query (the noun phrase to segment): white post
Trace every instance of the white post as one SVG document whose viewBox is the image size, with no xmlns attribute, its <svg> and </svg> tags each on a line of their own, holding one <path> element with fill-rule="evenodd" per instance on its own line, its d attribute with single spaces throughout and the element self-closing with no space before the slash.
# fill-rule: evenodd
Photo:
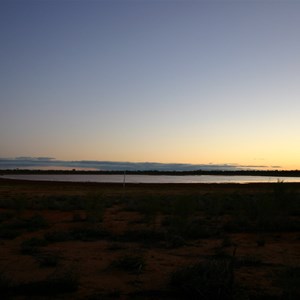
<svg viewBox="0 0 300 300">
<path fill-rule="evenodd" d="M 124 171 L 123 182 L 123 188 L 125 188 L 125 181 L 126 175 L 126 171 Z"/>
</svg>

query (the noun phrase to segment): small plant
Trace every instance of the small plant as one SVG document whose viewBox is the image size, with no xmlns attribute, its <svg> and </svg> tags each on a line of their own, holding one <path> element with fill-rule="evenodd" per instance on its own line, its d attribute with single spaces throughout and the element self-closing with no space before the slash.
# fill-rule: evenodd
<svg viewBox="0 0 300 300">
<path fill-rule="evenodd" d="M 87 221 L 92 223 L 101 222 L 103 221 L 104 212 L 105 210 L 104 200 L 100 196 L 96 195 L 90 195 L 86 200 L 85 204 L 86 220 Z"/>
<path fill-rule="evenodd" d="M 36 237 L 29 239 L 22 242 L 21 245 L 21 252 L 22 254 L 26 254 L 33 255 L 39 252 L 39 248 L 47 245 L 47 241 L 45 239 L 35 238 Z"/>
<path fill-rule="evenodd" d="M 248 219 L 243 216 L 237 216 L 232 219 L 226 222 L 223 227 L 225 231 L 229 233 L 242 232 L 252 232 L 256 231 L 255 225 Z"/>
<path fill-rule="evenodd" d="M 26 198 L 21 196 L 19 197 L 15 197 L 17 198 L 13 199 L 13 207 L 17 213 L 17 214 L 21 214 L 26 208 L 28 204 L 27 202 L 28 202 Z"/>
<path fill-rule="evenodd" d="M 262 260 L 258 257 L 252 255 L 248 255 L 248 256 L 239 257 L 239 258 L 235 260 L 235 267 L 254 267 L 261 266 L 262 264 Z"/>
<path fill-rule="evenodd" d="M 113 243 L 109 245 L 108 250 L 112 251 L 116 251 L 124 249 L 124 245 L 123 247 L 122 243 Z"/>
<path fill-rule="evenodd" d="M 178 235 L 170 234 L 166 236 L 167 247 L 170 248 L 178 248 L 184 246 L 186 243 L 185 239 Z"/>
<path fill-rule="evenodd" d="M 139 273 L 144 269 L 145 265 L 145 261 L 143 257 L 142 256 L 132 255 L 127 255 L 120 257 L 120 258 L 112 263 L 111 266 L 125 271 L 135 273 Z"/>
<path fill-rule="evenodd" d="M 45 239 L 49 242 L 62 242 L 71 240 L 92 241 L 100 240 L 109 237 L 109 232 L 108 232 L 101 227 L 96 225 L 97 224 L 90 226 L 86 226 L 78 227 L 71 229 L 67 231 L 58 231 L 48 232 L 44 235 Z"/>
<path fill-rule="evenodd" d="M 13 285 L 12 281 L 6 274 L 3 270 L 0 270 L 0 293 L 3 297 L 4 296 L 11 291 Z"/>
<path fill-rule="evenodd" d="M 265 246 L 266 240 L 263 236 L 258 236 L 257 240 L 256 238 L 256 243 L 258 247 L 262 247 Z"/>
<path fill-rule="evenodd" d="M 75 222 L 81 222 L 85 220 L 85 219 L 80 213 L 74 212 L 72 217 L 72 221 Z"/>
<path fill-rule="evenodd" d="M 29 296 L 39 296 L 58 295 L 58 294 L 75 292 L 79 286 L 79 277 L 77 272 L 72 268 L 67 268 L 69 269 L 61 270 L 57 269 L 47 277 L 41 280 L 29 282 L 14 282 L 2 271 L 0 271 L 0 287 L 1 299 L 16 299 L 12 296 L 20 296 L 29 299 L 28 295 Z"/>
<path fill-rule="evenodd" d="M 232 258 L 232 255 L 228 253 L 229 252 L 225 250 L 224 247 L 219 247 L 215 248 L 215 253 L 213 254 L 213 258 L 216 259 L 228 259 L 228 260 Z"/>
<path fill-rule="evenodd" d="M 89 241 L 101 240 L 106 238 L 110 235 L 109 234 L 106 230 L 99 226 L 95 225 L 91 226 L 86 226 L 75 228 L 70 231 L 70 236 L 71 234 L 72 239 L 76 240 Z"/>
<path fill-rule="evenodd" d="M 48 226 L 48 224 L 44 217 L 38 214 L 37 214 L 26 220 L 26 226 L 28 231 L 35 231 L 40 229 L 47 228 Z"/>
<path fill-rule="evenodd" d="M 71 293 L 77 291 L 79 284 L 79 277 L 77 272 L 75 272 L 73 268 L 69 268 L 65 270 L 61 270 L 57 269 L 46 278 L 47 279 L 42 280 L 24 283 L 15 284 L 13 290 L 15 294 L 27 296 L 54 295 L 65 293 Z"/>
<path fill-rule="evenodd" d="M 181 268 L 175 271 L 171 276 L 171 285 L 179 295 L 186 299 L 195 299 L 218 300 L 227 300 L 232 299 L 234 285 L 233 266 L 231 260 L 223 260 L 210 260 L 190 266 Z"/>
<path fill-rule="evenodd" d="M 57 252 L 45 252 L 43 253 L 38 253 L 35 258 L 38 262 L 40 267 L 57 267 L 61 259 L 61 254 Z"/>
<path fill-rule="evenodd" d="M 0 223 L 8 220 L 14 217 L 14 213 L 13 212 L 9 212 L 8 211 L 4 212 L 0 212 Z"/>
<path fill-rule="evenodd" d="M 7 226 L 1 226 L 0 229 L 0 239 L 10 240 L 14 239 L 18 236 L 19 236 L 23 233 L 19 230 L 15 229 L 7 228 Z"/>
<path fill-rule="evenodd" d="M 279 285 L 282 289 L 282 299 L 291 300 L 296 300 L 300 299 L 300 267 L 298 266 L 294 266 L 292 267 L 288 267 L 283 271 L 280 273 L 276 281 L 276 284 Z"/>
<path fill-rule="evenodd" d="M 34 231 L 38 230 L 42 228 L 46 228 L 48 225 L 46 221 L 42 216 L 37 214 L 32 217 L 28 219 L 27 219 L 16 217 L 12 219 L 8 222 L 2 223 L 0 227 L 0 237 L 7 239 L 12 239 L 19 235 L 26 230 L 27 231 Z"/>
<path fill-rule="evenodd" d="M 152 245 L 154 244 L 165 240 L 165 235 L 163 232 L 144 229 L 146 230 L 130 230 L 126 231 L 121 235 L 117 237 L 119 241 L 128 242 L 137 242 L 142 243 L 146 245 Z"/>
<path fill-rule="evenodd" d="M 46 241 L 50 243 L 61 242 L 72 240 L 72 235 L 67 231 L 52 231 L 44 234 L 44 237 Z"/>
<path fill-rule="evenodd" d="M 216 236 L 218 233 L 218 231 L 207 224 L 205 224 L 202 220 L 196 219 L 187 219 L 176 216 L 174 217 L 169 219 L 170 224 L 168 228 L 168 232 L 171 234 L 180 236 L 184 238 L 185 239 L 200 239 L 212 237 Z"/>
<path fill-rule="evenodd" d="M 223 239 L 221 243 L 221 247 L 222 247 L 224 248 L 233 246 L 234 244 L 230 237 L 227 235 L 223 238 Z"/>
<path fill-rule="evenodd" d="M 69 268 L 65 270 L 57 270 L 46 279 L 45 282 L 46 288 L 47 286 L 49 290 L 51 289 L 53 290 L 49 292 L 50 294 L 69 293 L 77 291 L 77 290 L 79 286 L 79 275 L 77 271 L 73 268 L 69 267 L 71 268 Z"/>
<path fill-rule="evenodd" d="M 121 291 L 117 289 L 112 290 L 111 292 L 109 292 L 107 296 L 113 299 L 120 298 L 121 296 Z"/>
</svg>

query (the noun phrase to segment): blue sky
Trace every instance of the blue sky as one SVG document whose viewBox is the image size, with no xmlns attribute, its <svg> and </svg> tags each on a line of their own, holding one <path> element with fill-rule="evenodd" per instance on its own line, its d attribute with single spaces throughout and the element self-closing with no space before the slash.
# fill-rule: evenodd
<svg viewBox="0 0 300 300">
<path fill-rule="evenodd" d="M 278 165 L 288 169 L 300 168 L 300 123 L 299 119 L 300 105 L 300 1 L 153 1 L 29 1 L 0 1 L 0 31 L 1 43 L 0 68 L 0 157 L 54 157 L 60 160 L 89 160 L 201 164 Z"/>
</svg>

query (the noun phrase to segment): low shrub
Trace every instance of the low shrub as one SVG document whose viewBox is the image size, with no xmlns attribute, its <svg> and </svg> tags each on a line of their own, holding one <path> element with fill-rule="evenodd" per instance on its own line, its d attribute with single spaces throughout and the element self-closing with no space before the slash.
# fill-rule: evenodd
<svg viewBox="0 0 300 300">
<path fill-rule="evenodd" d="M 64 293 L 71 293 L 77 291 L 79 284 L 79 277 L 78 272 L 75 271 L 74 268 L 70 268 L 62 270 L 57 269 L 43 280 L 34 281 L 30 282 L 15 282 L 2 271 L 0 271 L 0 287 L 1 299 L 15 299 L 15 296 L 19 296 L 26 297 L 23 299 L 32 299 L 27 297 L 36 296 L 42 296 L 46 297 L 58 295 Z"/>
<path fill-rule="evenodd" d="M 233 246 L 234 244 L 230 237 L 226 235 L 223 239 L 221 243 L 221 247 L 222 247 L 224 248 Z"/>
<path fill-rule="evenodd" d="M 166 237 L 167 248 L 178 248 L 183 246 L 186 245 L 186 241 L 185 240 L 182 236 L 171 234 L 167 234 Z"/>
<path fill-rule="evenodd" d="M 265 246 L 266 242 L 266 240 L 264 236 L 259 235 L 256 240 L 256 243 L 258 247 L 262 247 Z"/>
<path fill-rule="evenodd" d="M 105 202 L 102 195 L 96 195 L 98 194 L 92 195 L 92 194 L 87 196 L 84 203 L 84 207 L 86 214 L 86 221 L 93 223 L 100 222 L 102 223 L 105 210 Z"/>
<path fill-rule="evenodd" d="M 228 253 L 228 250 L 225 250 L 224 247 L 217 247 L 216 249 L 215 247 L 215 252 L 212 256 L 213 259 L 217 259 L 220 260 L 218 259 L 224 260 L 224 259 L 228 260 L 233 259 L 233 257 L 231 253 Z M 235 250 L 234 251 L 235 253 Z"/>
<path fill-rule="evenodd" d="M 35 231 L 41 229 L 47 228 L 48 227 L 48 223 L 42 215 L 36 214 L 30 218 L 26 220 L 25 221 L 25 225 L 28 231 Z"/>
<path fill-rule="evenodd" d="M 30 255 L 35 254 L 39 252 L 39 248 L 47 245 L 47 241 L 44 239 L 34 237 L 34 238 L 29 239 L 22 242 L 21 245 L 21 253 L 24 254 L 28 254 Z"/>
<path fill-rule="evenodd" d="M 0 231 L 9 231 L 9 230 L 18 232 L 25 231 L 30 231 L 30 232 L 46 228 L 48 225 L 47 221 L 45 220 L 43 216 L 37 214 L 28 219 L 18 218 L 14 218 L 7 222 L 1 224 Z"/>
<path fill-rule="evenodd" d="M 161 231 L 151 230 L 146 229 L 144 230 L 131 230 L 125 231 L 122 235 L 118 235 L 117 240 L 124 242 L 137 242 L 149 245 L 155 244 L 160 242 L 165 241 L 165 233 Z"/>
<path fill-rule="evenodd" d="M 72 216 L 72 221 L 75 222 L 81 222 L 85 221 L 86 218 L 81 214 L 77 212 L 74 212 Z"/>
<path fill-rule="evenodd" d="M 110 265 L 115 268 L 116 268 L 129 272 L 135 273 L 139 273 L 144 269 L 145 265 L 145 261 L 143 257 L 142 256 L 132 255 L 126 255 L 121 257 L 117 260 L 115 261 Z"/>
<path fill-rule="evenodd" d="M 12 212 L 6 211 L 2 212 L 0 212 L 0 223 L 1 223 L 10 219 L 14 217 L 16 215 Z"/>
<path fill-rule="evenodd" d="M 33 204 L 34 208 L 37 209 L 47 209 L 65 211 L 70 211 L 78 209 L 83 209 L 84 207 L 84 201 L 85 201 L 84 197 L 77 195 L 52 195 L 48 196 L 40 197 L 34 199 Z"/>
<path fill-rule="evenodd" d="M 54 231 L 45 233 L 44 237 L 47 241 L 52 243 L 55 242 L 62 242 L 72 240 L 90 241 L 94 241 L 104 239 L 109 237 L 110 236 L 109 232 L 102 228 L 102 227 L 96 225 L 94 226 L 86 226 L 78 227 L 71 229 L 67 231 Z"/>
<path fill-rule="evenodd" d="M 8 228 L 5 226 L 1 226 L 0 229 L 0 239 L 10 240 L 14 239 L 22 234 L 22 231 L 15 229 Z"/>
<path fill-rule="evenodd" d="M 81 227 L 75 228 L 70 231 L 70 236 L 71 234 L 72 239 L 76 240 L 89 241 L 101 240 L 106 238 L 110 235 L 108 231 L 99 226 L 85 226 Z"/>
<path fill-rule="evenodd" d="M 219 233 L 217 228 L 213 228 L 213 226 L 209 225 L 201 220 L 192 218 L 193 219 L 189 219 L 178 217 L 171 217 L 167 219 L 169 223 L 167 229 L 167 231 L 171 234 L 175 235 L 180 236 L 185 239 L 201 239 L 205 238 L 216 237 Z M 163 224 L 166 226 L 166 223 Z"/>
<path fill-rule="evenodd" d="M 216 260 L 208 260 L 194 265 L 181 268 L 172 273 L 170 282 L 176 293 L 178 295 L 185 299 L 195 299 L 218 300 L 227 300 L 232 299 L 233 293 L 234 283 L 233 268 L 232 261 L 228 260 Z"/>
<path fill-rule="evenodd" d="M 13 286 L 14 293 L 17 294 L 29 296 L 39 296 L 43 295 L 45 296 L 52 295 L 56 295 L 64 293 L 69 293 L 76 292 L 79 286 L 79 277 L 78 273 L 74 271 L 75 270 L 71 268 L 64 270 L 59 270 L 57 269 L 44 280 L 37 281 L 17 284 Z"/>
<path fill-rule="evenodd" d="M 61 254 L 58 252 L 57 252 L 51 251 L 53 252 L 48 252 L 38 253 L 35 257 L 40 267 L 57 267 L 61 259 Z"/>
<path fill-rule="evenodd" d="M 261 266 L 263 264 L 261 259 L 259 257 L 251 255 L 247 255 L 249 256 L 244 256 L 240 257 L 235 260 L 235 267 L 254 267 Z"/>
<path fill-rule="evenodd" d="M 246 218 L 241 216 L 240 216 L 233 218 L 234 219 L 228 221 L 224 224 L 223 229 L 227 232 L 231 233 L 242 232 L 256 232 L 257 230 L 257 228 L 253 222 Z"/>
<path fill-rule="evenodd" d="M 12 280 L 6 275 L 5 271 L 1 270 L 0 271 L 0 292 L 1 296 L 5 297 L 11 290 L 13 285 Z"/>
<path fill-rule="evenodd" d="M 49 232 L 46 232 L 44 235 L 45 240 L 50 243 L 61 242 L 68 241 L 73 239 L 72 235 L 67 231 L 53 231 Z"/>
<path fill-rule="evenodd" d="M 291 300 L 296 300 L 300 299 L 300 267 L 298 266 L 293 266 L 289 267 L 286 267 L 283 271 L 279 273 L 277 278 L 275 281 L 276 285 L 282 288 L 282 299 Z"/>
</svg>

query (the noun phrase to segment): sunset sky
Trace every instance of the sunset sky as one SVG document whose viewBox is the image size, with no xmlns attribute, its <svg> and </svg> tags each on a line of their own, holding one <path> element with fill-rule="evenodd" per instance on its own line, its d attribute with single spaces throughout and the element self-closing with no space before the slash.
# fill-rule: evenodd
<svg viewBox="0 0 300 300">
<path fill-rule="evenodd" d="M 21 156 L 38 157 L 50 157 L 62 160 L 84 160 L 202 164 L 233 164 L 300 169 L 300 1 L 284 0 L 239 1 L 137 0 L 59 1 L 1 0 L 0 8 L 0 158 L 12 158 Z"/>
</svg>

